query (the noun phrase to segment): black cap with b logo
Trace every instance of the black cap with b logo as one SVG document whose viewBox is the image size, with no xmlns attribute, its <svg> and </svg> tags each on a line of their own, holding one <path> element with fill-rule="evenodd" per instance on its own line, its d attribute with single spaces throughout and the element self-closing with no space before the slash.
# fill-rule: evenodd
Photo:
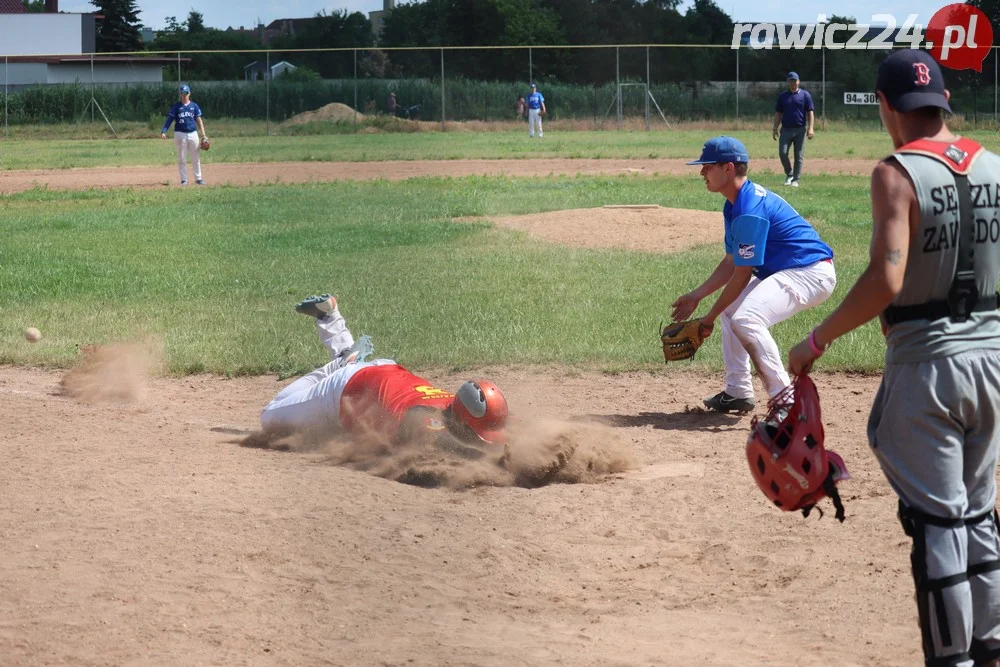
<svg viewBox="0 0 1000 667">
<path fill-rule="evenodd" d="M 884 93 L 888 101 L 896 111 L 907 112 L 923 107 L 936 107 L 952 113 L 945 93 L 945 82 L 939 65 L 927 51 L 916 49 L 905 49 L 891 53 L 879 66 L 876 84 L 876 89 Z"/>
</svg>

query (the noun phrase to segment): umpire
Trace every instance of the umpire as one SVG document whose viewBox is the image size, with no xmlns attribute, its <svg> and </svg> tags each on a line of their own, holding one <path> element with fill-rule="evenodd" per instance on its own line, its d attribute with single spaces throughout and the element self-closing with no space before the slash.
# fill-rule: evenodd
<svg viewBox="0 0 1000 667">
<path fill-rule="evenodd" d="M 779 156 L 786 175 L 785 185 L 798 187 L 804 159 L 804 141 L 814 137 L 814 105 L 810 93 L 800 88 L 799 75 L 793 71 L 786 76 L 788 89 L 778 96 L 772 134 L 773 139 L 779 140 Z M 794 170 L 789 159 L 789 151 L 794 145 Z M 779 138 L 779 123 L 781 129 Z"/>
</svg>

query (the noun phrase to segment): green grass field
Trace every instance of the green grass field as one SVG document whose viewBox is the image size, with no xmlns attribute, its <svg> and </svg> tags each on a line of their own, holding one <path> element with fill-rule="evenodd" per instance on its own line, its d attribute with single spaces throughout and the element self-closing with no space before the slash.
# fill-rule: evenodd
<svg viewBox="0 0 1000 667">
<path fill-rule="evenodd" d="M 378 352 L 415 367 L 462 368 L 493 364 L 558 363 L 606 370 L 659 369 L 663 364 L 656 330 L 674 297 L 701 282 L 721 256 L 721 247 L 700 247 L 672 255 L 565 248 L 492 226 L 489 217 L 623 203 L 657 203 L 672 207 L 718 210 L 723 199 L 706 191 L 694 168 L 690 177 L 439 178 L 243 188 L 71 191 L 38 190 L 2 197 L 6 237 L 0 254 L 5 302 L 0 362 L 64 367 L 76 358 L 76 345 L 153 337 L 165 346 L 168 373 L 290 374 L 307 371 L 326 360 L 309 319 L 294 313 L 291 305 L 308 294 L 334 290 L 355 332 L 372 334 Z M 840 283 L 831 302 L 774 328 L 783 350 L 807 333 L 843 295 L 866 263 L 870 219 L 866 177 L 826 176 L 796 191 L 780 190 L 814 224 L 836 251 Z M 322 137 L 322 143 L 339 158 L 510 157 L 537 145 L 513 136 L 423 134 Z M 680 135 L 594 134 L 555 136 L 543 148 L 559 155 L 645 155 L 659 137 L 663 156 L 698 154 L 705 132 Z M 144 164 L 150 142 L 50 142 L 18 159 L 43 161 L 61 155 L 83 160 L 81 146 L 92 146 L 87 164 L 118 164 L 116 150 L 133 150 L 127 157 Z M 823 369 L 874 370 L 881 365 L 883 345 L 876 325 L 869 325 L 834 347 L 823 360 Z M 877 135 L 847 135 L 813 145 L 877 152 Z M 700 352 L 694 366 L 722 368 L 717 335 Z M 273 138 L 277 153 L 311 150 L 300 138 Z M 19 335 L 25 326 L 38 326 L 45 337 L 30 346 Z M 751 148 L 769 146 L 769 135 L 747 137 Z M 481 223 L 455 224 L 451 218 L 481 215 Z M 761 174 L 758 180 L 771 188 L 779 184 L 774 174 Z"/>
<path fill-rule="evenodd" d="M 347 133 L 294 136 L 254 136 L 257 126 L 247 121 L 207 121 L 206 129 L 215 143 L 205 162 L 358 161 L 449 159 L 642 158 L 696 158 L 705 139 L 718 134 L 735 134 L 745 141 L 752 156 L 776 157 L 776 144 L 767 130 L 688 129 L 645 131 L 583 131 L 561 132 L 551 127 L 543 142 L 527 142 L 524 132 L 512 130 L 497 131 Z M 42 125 L 27 129 L 28 139 L 11 140 L 0 154 L 0 170 L 148 165 L 174 165 L 176 158 L 173 142 L 159 139 L 159 127 L 152 129 L 137 124 L 122 135 L 136 138 L 115 140 L 104 137 L 100 127 L 82 127 L 71 139 L 49 140 Z M 839 131 L 819 132 L 807 147 L 808 158 L 832 158 L 879 159 L 892 151 L 890 141 L 884 132 Z M 975 131 L 967 133 L 992 150 L 1000 150 L 1000 138 L 995 132 Z M 66 138 L 67 126 L 56 126 L 49 133 Z"/>
</svg>

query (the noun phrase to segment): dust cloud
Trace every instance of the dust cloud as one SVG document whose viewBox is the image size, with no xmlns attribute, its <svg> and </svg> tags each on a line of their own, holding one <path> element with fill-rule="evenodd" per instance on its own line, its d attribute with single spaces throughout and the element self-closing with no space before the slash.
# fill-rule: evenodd
<svg viewBox="0 0 1000 667">
<path fill-rule="evenodd" d="M 80 348 L 81 360 L 63 376 L 60 382 L 60 391 L 64 395 L 85 403 L 138 403 L 144 400 L 147 388 L 147 379 L 162 360 L 162 346 L 152 342 L 100 345 L 87 345 Z"/>
<path fill-rule="evenodd" d="M 359 436 L 340 432 L 332 436 L 318 431 L 269 431 L 252 433 L 240 442 L 242 446 L 277 450 L 322 453 L 326 462 L 399 482 L 429 488 L 465 489 L 486 486 L 513 486 L 535 488 L 551 484 L 597 483 L 609 475 L 638 467 L 635 455 L 625 441 L 609 427 L 600 424 L 529 419 L 512 421 L 509 431 L 509 442 L 504 446 L 470 446 L 444 450 L 434 442 L 423 440 L 388 442 L 385 438 Z"/>
</svg>

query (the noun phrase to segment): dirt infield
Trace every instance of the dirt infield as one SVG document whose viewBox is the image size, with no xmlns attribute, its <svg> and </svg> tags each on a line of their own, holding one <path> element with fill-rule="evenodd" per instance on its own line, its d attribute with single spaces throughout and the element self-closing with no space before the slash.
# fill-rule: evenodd
<svg viewBox="0 0 1000 667">
<path fill-rule="evenodd" d="M 689 412 L 721 378 L 681 373 L 606 376 L 549 369 L 482 369 L 504 387 L 519 418 L 546 415 L 610 430 L 640 468 L 595 484 L 554 484 L 535 489 L 489 487 L 463 491 L 412 487 L 332 464 L 329 451 L 289 452 L 241 447 L 242 432 L 255 427 L 258 409 L 284 384 L 269 377 L 233 380 L 205 377 L 148 380 L 146 398 L 134 403 L 88 403 L 60 394 L 58 373 L 8 368 L 0 370 L 1 412 L 8 435 L 0 500 L 5 555 L 0 580 L 0 648 L 5 664 L 618 665 L 650 664 L 909 665 L 919 662 L 905 540 L 894 519 L 895 500 L 864 445 L 863 419 L 876 387 L 875 378 L 820 376 L 830 444 L 848 460 L 855 479 L 845 486 L 848 521 L 784 514 L 767 505 L 751 482 L 742 450 L 750 419 Z M 452 387 L 463 378 L 434 372 L 430 379 Z"/>
<path fill-rule="evenodd" d="M 676 174 L 697 176 L 697 168 L 686 165 L 683 159 L 524 159 L 518 160 L 459 160 L 425 161 L 263 163 L 205 163 L 205 177 L 210 185 L 244 185 L 266 183 L 289 183 L 384 179 L 395 180 L 432 176 L 493 175 L 521 177 L 558 175 Z M 0 172 L 0 193 L 14 193 L 37 187 L 56 189 L 77 189 L 115 187 L 161 187 L 177 185 L 177 169 L 172 166 L 108 167 L 85 169 L 47 169 Z M 870 160 L 809 159 L 808 173 L 868 175 L 875 164 Z M 753 170 L 781 172 L 778 160 L 754 160 Z"/>
<path fill-rule="evenodd" d="M 629 207 L 605 206 L 600 208 L 564 210 L 528 215 L 492 218 L 485 218 L 497 225 L 526 232 L 547 241 L 575 247 L 604 248 L 620 248 L 644 252 L 677 252 L 697 245 L 723 241 L 723 218 L 721 213 L 653 206 Z M 481 218 L 461 218 L 456 221 L 478 220 Z"/>
<path fill-rule="evenodd" d="M 681 370 L 607 375 L 560 368 L 486 368 L 460 375 L 424 368 L 428 380 L 447 388 L 472 375 L 489 376 L 505 389 L 522 435 L 557 419 L 564 433 L 590 440 L 590 454 L 553 457 L 554 473 L 535 489 L 517 485 L 427 488 L 392 481 L 409 465 L 387 473 L 346 462 L 336 444 L 280 449 L 252 445 L 259 410 L 286 382 L 270 377 L 227 379 L 214 377 L 150 378 L 134 347 L 98 354 L 72 374 L 0 366 L 0 413 L 7 433 L 0 501 L 4 555 L 0 571 L 0 649 L 4 664 L 399 665 L 913 665 L 921 662 L 908 559 L 909 544 L 895 520 L 895 498 L 868 451 L 863 428 L 878 378 L 842 375 L 817 375 L 830 447 L 845 456 L 854 478 L 842 486 L 849 519 L 782 513 L 766 503 L 748 475 L 743 449 L 750 418 L 701 413 L 700 398 L 718 390 L 722 377 Z M 559 475 L 584 460 L 592 468 L 600 447 L 623 473 Z M 228 165 L 246 178 L 276 173 L 277 165 Z M 446 461 L 415 461 L 413 480 Z M 447 162 L 406 166 L 424 176 Z M 343 165 L 308 163 L 314 177 Z M 392 172 L 385 163 L 369 163 L 372 171 Z M 222 182 L 222 165 L 213 165 L 214 182 Z"/>
</svg>

